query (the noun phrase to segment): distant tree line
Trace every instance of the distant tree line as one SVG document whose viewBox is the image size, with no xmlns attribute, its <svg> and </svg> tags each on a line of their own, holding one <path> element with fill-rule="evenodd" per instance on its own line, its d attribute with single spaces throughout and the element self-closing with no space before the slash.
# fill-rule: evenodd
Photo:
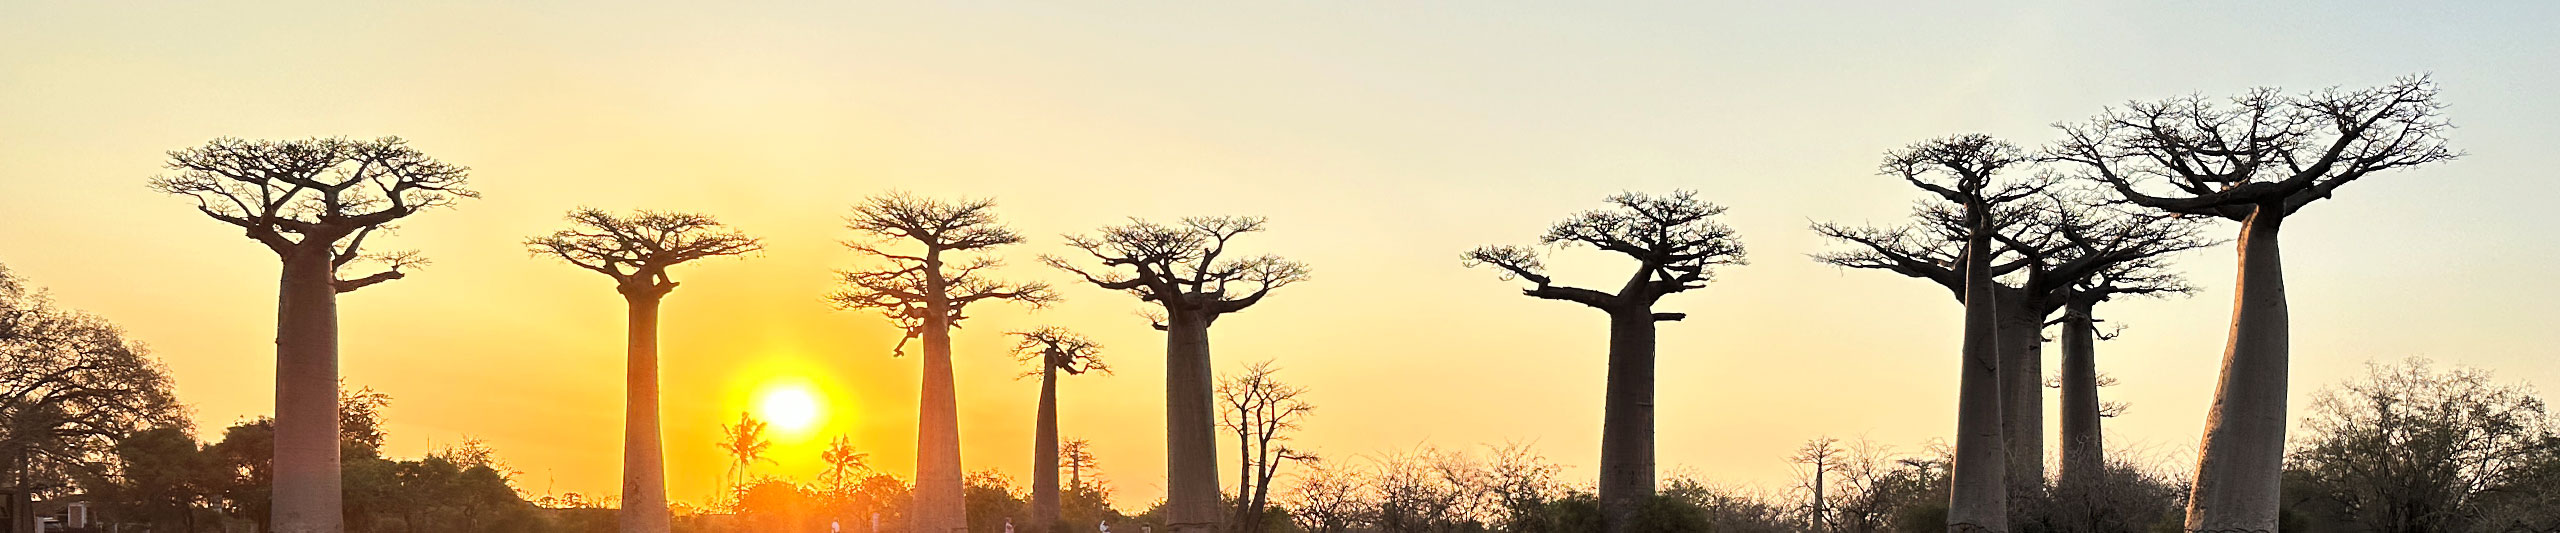
<svg viewBox="0 0 2560 533">
<path fill-rule="evenodd" d="M 2365 400 L 2326 399 L 2307 445 L 2286 454 L 2290 329 L 2277 235 L 2289 216 L 2363 178 L 2456 159 L 2435 83 L 2420 75 L 2377 87 L 2132 102 L 2056 128 L 2061 139 L 2033 150 L 1981 134 L 1947 135 L 1886 152 L 1879 173 L 1927 193 L 1911 224 L 1883 228 L 1817 225 L 1817 233 L 1853 246 L 1818 260 L 1932 280 L 1963 303 L 1955 429 L 1940 473 L 1921 460 L 1889 469 L 1945 486 L 1935 527 L 1950 531 L 2101 531 L 2152 526 L 2164 477 L 2126 474 L 2100 439 L 2095 304 L 2113 297 L 2191 292 L 2164 257 L 2217 243 L 2198 237 L 2201 219 L 2237 222 L 2238 274 L 2229 343 L 2192 478 L 2171 505 L 2182 530 L 2265 531 L 2287 521 L 2335 518 L 2386 531 L 2539 526 L 2531 509 L 2549 439 L 2530 394 L 2501 394 L 2481 380 L 2411 371 L 2352 389 Z M 1136 296 L 1165 338 L 1167 500 L 1135 519 L 1170 532 L 1277 531 L 1275 524 L 1397 531 L 1531 530 L 1634 531 L 1844 526 L 1865 481 L 1842 476 L 1842 491 L 1827 490 L 1834 458 L 1826 448 L 1814 469 L 1821 500 L 1799 508 L 1660 477 L 1655 460 L 1656 327 L 1688 316 L 1655 308 L 1666 297 L 1704 288 L 1721 268 L 1745 264 L 1738 234 L 1716 219 L 1726 208 L 1684 190 L 1661 195 L 1627 192 L 1551 225 L 1532 246 L 1485 246 L 1464 253 L 1463 262 L 1527 284 L 1523 295 L 1590 306 L 1610 319 L 1597 482 L 1589 491 L 1505 492 L 1494 506 L 1459 458 L 1379 459 L 1367 489 L 1274 506 L 1272 484 L 1292 461 L 1340 469 L 1286 443 L 1290 389 L 1237 388 L 1220 397 L 1210 349 L 1211 325 L 1311 276 L 1306 264 L 1230 247 L 1241 237 L 1268 229 L 1262 217 L 1215 216 L 1115 225 L 1064 239 L 1085 257 L 1040 259 L 1086 285 Z M 228 473 L 153 488 L 196 492 L 147 498 L 191 522 L 198 507 L 256 514 L 262 530 L 315 533 L 461 523 L 484 531 L 513 527 L 524 504 L 422 491 L 507 485 L 495 463 L 443 453 L 407 463 L 379 457 L 379 398 L 338 385 L 338 295 L 405 277 L 425 260 L 411 252 L 379 252 L 379 235 L 415 214 L 475 197 L 465 167 L 432 159 L 400 139 L 223 140 L 169 153 L 168 173 L 150 183 L 273 252 L 279 260 L 276 417 L 231 428 L 265 456 L 240 456 Z M 961 465 L 951 336 L 975 301 L 1002 300 L 1042 307 L 1061 298 L 1047 283 L 998 280 L 996 248 L 1028 240 L 997 219 L 991 199 L 936 200 L 892 192 L 857 202 L 849 224 L 865 263 L 843 271 L 837 306 L 880 313 L 922 349 L 916 471 L 896 508 L 902 526 L 917 531 L 984 530 L 1023 511 L 1010 481 Z M 178 457 L 224 446 L 141 435 L 183 425 L 161 370 L 104 321 L 51 308 L 12 282 L 0 285 L 11 386 L 0 399 L 0 464 L 13 494 L 103 493 L 123 482 L 125 447 Z M 665 500 L 657 416 L 657 305 L 676 284 L 665 269 L 694 259 L 750 253 L 762 243 L 697 213 L 576 211 L 568 229 L 526 241 L 531 251 L 611 276 L 630 305 L 623 483 L 616 529 L 652 533 L 679 529 Z M 2062 325 L 2063 450 L 2059 480 L 2044 475 L 2042 330 Z M 739 517 L 771 517 L 749 502 L 801 502 L 776 509 L 822 509 L 841 489 L 874 485 L 835 470 L 822 497 L 788 481 L 743 482 L 726 504 Z M 1551 279 L 1544 258 L 1558 247 L 1593 247 L 1633 263 L 1625 279 L 1587 288 Z M 1041 465 L 1028 493 L 1032 532 L 1064 522 L 1079 484 L 1058 489 L 1054 469 Z M 724 444 L 750 473 L 763 448 L 752 420 L 741 420 Z M 1069 465 L 1052 415 L 1041 416 L 1033 463 Z M 1236 485 L 1223 490 L 1217 446 L 1221 427 L 1238 438 Z M 2480 389 L 2436 399 L 2434 411 L 2399 402 L 2433 393 L 2415 383 Z M 1059 354 L 1044 347 L 1043 390 L 1054 390 Z M 386 502 L 391 496 L 428 497 L 453 509 Z M 379 263 L 373 273 L 342 278 L 344 268 Z M 1901 505 L 1895 517 L 1932 511 Z M 28 511 L 6 509 L 21 528 Z"/>
</svg>

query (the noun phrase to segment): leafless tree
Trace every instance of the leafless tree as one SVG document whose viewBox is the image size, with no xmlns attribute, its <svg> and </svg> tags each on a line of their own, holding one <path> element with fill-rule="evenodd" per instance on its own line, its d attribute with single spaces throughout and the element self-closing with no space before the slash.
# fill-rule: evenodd
<svg viewBox="0 0 2560 533">
<path fill-rule="evenodd" d="M 1087 486 L 1083 475 L 1085 471 L 1098 468 L 1095 457 L 1090 450 L 1090 442 L 1084 439 L 1066 439 L 1060 444 L 1058 456 L 1059 466 L 1066 469 L 1070 474 L 1066 485 L 1071 489 L 1081 489 Z"/>
<path fill-rule="evenodd" d="M 153 190 L 192 198 L 202 214 L 235 227 L 276 254 L 281 262 L 277 348 L 277 399 L 272 528 L 279 533 L 335 533 L 343 529 L 337 435 L 337 358 L 336 295 L 405 276 L 401 268 L 424 263 L 413 253 L 367 254 L 363 248 L 368 238 L 412 214 L 478 195 L 466 187 L 467 169 L 427 157 L 396 136 L 370 140 L 319 138 L 291 141 L 251 141 L 221 137 L 200 147 L 171 151 L 167 168 L 176 172 L 151 179 Z M 352 279 L 338 279 L 338 270 L 366 258 L 388 265 L 384 271 Z"/>
<path fill-rule="evenodd" d="M 1290 461 L 1312 462 L 1318 460 L 1316 455 L 1295 449 L 1286 444 L 1298 428 L 1300 420 L 1313 412 L 1314 406 L 1299 398 L 1307 389 L 1278 381 L 1270 360 L 1247 366 L 1244 372 L 1218 384 L 1217 394 L 1222 404 L 1220 424 L 1235 436 L 1238 446 L 1239 478 L 1234 533 L 1260 533 L 1269 500 L 1270 486 L 1282 465 Z"/>
<path fill-rule="evenodd" d="M 525 244 L 534 255 L 555 257 L 569 264 L 609 276 L 627 303 L 626 396 L 621 531 L 635 533 L 664 533 L 670 528 L 664 477 L 663 439 L 660 428 L 657 326 L 662 299 L 678 285 L 666 273 L 670 267 L 702 258 L 739 255 L 762 249 L 758 240 L 727 228 L 706 214 L 641 211 L 629 216 L 618 216 L 599 209 L 581 208 L 566 215 L 571 228 L 527 240 Z"/>
<path fill-rule="evenodd" d="M 1844 468 L 1848 451 L 1838 446 L 1838 439 L 1825 436 L 1808 441 L 1791 459 L 1795 464 L 1804 465 L 1798 476 L 1805 477 L 1811 491 L 1809 525 L 1813 531 L 1830 531 L 1832 527 L 1825 490 L 1826 475 Z"/>
<path fill-rule="evenodd" d="M 2042 331 L 2047 317 L 2078 299 L 2091 305 L 2114 296 L 2187 292 L 2187 284 L 2167 269 L 2165 256 L 2217 243 L 2198 236 L 2199 226 L 2193 218 L 2129 212 L 2096 202 L 2088 194 L 2052 187 L 2038 180 L 2027 183 L 2041 192 L 1990 205 L 1996 228 L 1992 236 L 1992 295 L 2000 363 L 2001 422 L 2009 490 L 2014 498 L 2041 490 L 2043 479 Z M 1960 261 L 1968 229 L 1962 222 L 1962 206 L 1935 194 L 1916 208 L 1913 223 L 1887 228 L 1816 224 L 1817 233 L 1856 248 L 1814 256 L 1820 261 L 1842 267 L 1881 270 L 1938 283 L 1963 302 L 1965 291 Z M 2065 407 L 2066 420 L 2079 414 Z"/>
<path fill-rule="evenodd" d="M 1356 472 L 1343 467 L 1319 463 L 1312 466 L 1291 490 L 1288 500 L 1292 515 L 1302 529 L 1314 533 L 1343 533 L 1370 521 L 1374 514 L 1369 484 Z"/>
<path fill-rule="evenodd" d="M 1932 216 L 1952 223 L 1964 243 L 1955 256 L 1965 310 L 1956 450 L 1948 525 L 1950 531 L 2006 531 L 2010 488 L 2002 416 L 2000 328 L 1995 263 L 1997 233 L 2018 219 L 2001 213 L 2001 206 L 2039 194 L 2049 186 L 2048 180 L 2001 179 L 2002 172 L 2029 161 L 2025 152 L 2014 145 L 1982 134 L 1968 134 L 1923 141 L 1888 153 L 1880 167 L 1883 174 L 1899 178 L 1952 206 L 1950 214 Z"/>
<path fill-rule="evenodd" d="M 2329 89 L 2291 96 L 2273 89 L 2256 89 L 2224 102 L 2197 96 L 2125 104 L 2083 123 L 2059 126 L 2065 139 L 2045 156 L 2073 167 L 2079 176 L 2112 189 L 2124 202 L 2169 212 L 2240 221 L 2238 295 L 2221 377 L 2207 421 L 2185 527 L 2191 530 L 2270 530 L 2276 527 L 2285 425 L 2289 330 L 2277 236 L 2283 221 L 2301 208 L 2369 175 L 2450 160 L 2458 156 L 2442 135 L 2452 127 L 2444 120 L 2436 84 L 2420 75 L 2368 90 Z"/>
<path fill-rule="evenodd" d="M 2101 401 L 2098 389 L 2113 384 L 2113 379 L 2096 369 L 2095 342 L 2113 336 L 2099 333 L 2094 312 L 2096 304 L 2121 296 L 2150 297 L 2193 294 L 2193 287 L 2166 266 L 2166 257 L 2156 255 L 2110 264 L 2066 289 L 2059 299 L 2063 302 L 2062 316 L 2055 321 L 2060 325 L 2062 354 L 2057 386 L 2060 390 L 2061 456 L 2057 495 L 2082 509 L 2094 509 L 2094 492 L 2108 474 L 2109 462 L 2105 456 L 2101 419 L 2114 416 L 2123 409 L 2122 403 Z M 2100 529 L 2089 517 L 2062 517 L 2067 521 L 2078 521 L 2083 530 Z M 2194 234 L 2193 225 L 2183 225 L 2186 235 L 2175 242 L 2202 243 Z"/>
<path fill-rule="evenodd" d="M 1586 211 L 1554 225 L 1540 239 L 1541 245 L 1584 245 L 1628 256 L 1637 262 L 1635 270 L 1615 293 L 1555 284 L 1546 273 L 1539 250 L 1524 246 L 1485 246 L 1464 254 L 1464 265 L 1490 265 L 1500 270 L 1504 279 L 1521 279 L 1535 284 L 1522 292 L 1529 297 L 1578 303 L 1603 311 L 1611 319 L 1599 493 L 1605 522 L 1612 533 L 1626 529 L 1644 501 L 1655 493 L 1653 414 L 1656 322 L 1682 320 L 1686 314 L 1654 311 L 1653 306 L 1664 296 L 1705 287 L 1717 267 L 1745 264 L 1744 251 L 1732 229 L 1712 219 L 1726 208 L 1699 200 L 1692 191 L 1676 191 L 1666 197 L 1624 192 L 1606 199 L 1612 209 Z"/>
<path fill-rule="evenodd" d="M 1035 364 L 1040 367 L 1024 376 L 1039 376 L 1042 381 L 1038 402 L 1030 493 L 1032 517 L 1028 530 L 1033 533 L 1048 533 L 1061 519 L 1058 474 L 1061 456 L 1057 423 L 1056 392 L 1058 373 L 1077 375 L 1092 371 L 1110 374 L 1110 368 L 1098 358 L 1100 345 L 1082 336 L 1061 328 L 1052 326 L 1014 334 L 1020 338 L 1015 350 L 1019 360 Z M 1082 443 L 1078 440 L 1077 453 L 1084 453 Z M 1090 456 L 1081 459 L 1089 462 Z"/>
<path fill-rule="evenodd" d="M 868 198 L 854 208 L 847 226 L 863 236 L 845 245 L 887 264 L 877 268 L 841 272 L 846 287 L 830 298 L 841 309 L 876 309 L 905 332 L 896 351 L 901 354 L 908 341 L 922 338 L 924 349 L 914 501 L 910 515 L 913 531 L 942 532 L 967 527 L 949 330 L 959 326 L 969 305 L 984 300 L 1009 300 L 1039 307 L 1056 299 L 1045 284 L 1004 282 L 990 276 L 1001 261 L 985 254 L 997 247 L 1023 242 L 1023 238 L 998 222 L 991 199 L 965 199 L 949 202 L 894 193 Z M 889 245 L 905 242 L 918 250 L 895 251 Z"/>
<path fill-rule="evenodd" d="M 1219 317 L 1251 307 L 1276 289 L 1309 278 L 1307 266 L 1272 255 L 1233 256 L 1227 247 L 1235 236 L 1264 230 L 1265 219 L 1255 217 L 1193 217 L 1171 226 L 1133 219 L 1130 224 L 1107 227 L 1093 236 L 1067 236 L 1068 243 L 1097 259 L 1102 266 L 1088 269 L 1056 256 L 1043 258 L 1048 265 L 1076 274 L 1085 281 L 1105 289 L 1126 291 L 1161 308 L 1156 327 L 1167 332 L 1168 525 L 1174 533 L 1216 531 L 1220 521 L 1209 328 Z"/>
</svg>

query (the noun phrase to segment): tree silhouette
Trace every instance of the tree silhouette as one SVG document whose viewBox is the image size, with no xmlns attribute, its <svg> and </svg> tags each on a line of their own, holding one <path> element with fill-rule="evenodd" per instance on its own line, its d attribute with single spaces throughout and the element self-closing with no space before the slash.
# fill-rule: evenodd
<svg viewBox="0 0 2560 533">
<path fill-rule="evenodd" d="M 1307 389 L 1278 381 L 1270 361 L 1248 365 L 1244 373 L 1219 383 L 1217 391 L 1224 408 L 1221 412 L 1221 424 L 1235 435 L 1239 449 L 1239 479 L 1234 533 L 1258 533 L 1264 529 L 1271 484 L 1282 464 L 1289 461 L 1316 461 L 1317 455 L 1293 449 L 1284 443 L 1292 438 L 1288 433 L 1297 430 L 1299 421 L 1314 410 L 1314 406 L 1298 398 Z"/>
<path fill-rule="evenodd" d="M 821 454 L 821 459 L 827 466 L 822 475 L 822 482 L 826 484 L 829 496 L 840 499 L 849 495 L 871 469 L 868 460 L 868 454 L 860 451 L 851 445 L 847 437 L 838 435 Z"/>
<path fill-rule="evenodd" d="M 1084 439 L 1065 439 L 1060 446 L 1058 456 L 1059 466 L 1068 470 L 1069 476 L 1066 486 L 1071 490 L 1083 489 L 1086 485 L 1082 473 L 1086 470 L 1098 468 L 1097 461 L 1089 449 L 1090 443 Z"/>
<path fill-rule="evenodd" d="M 1219 317 L 1254 306 L 1273 290 L 1309 278 L 1307 266 L 1272 255 L 1236 257 L 1227 248 L 1234 237 L 1263 230 L 1265 220 L 1257 217 L 1192 217 L 1171 226 L 1133 219 L 1130 224 L 1106 227 L 1094 236 L 1068 236 L 1068 243 L 1101 261 L 1101 268 L 1088 270 L 1059 257 L 1043 257 L 1046 264 L 1073 273 L 1103 289 L 1126 291 L 1161 308 L 1154 327 L 1167 332 L 1167 367 L 1168 493 L 1165 508 L 1169 529 L 1175 533 L 1217 531 L 1220 521 L 1209 328 Z"/>
<path fill-rule="evenodd" d="M 2107 472 L 2101 418 L 2114 416 L 2123 406 L 2100 401 L 2098 389 L 2113 382 L 2096 369 L 2095 344 L 2100 338 L 2094 308 L 2099 303 L 2121 296 L 2155 297 L 2192 294 L 2194 288 L 2166 266 L 2165 256 L 2155 255 L 2111 264 L 2070 286 L 2059 298 L 2063 303 L 2062 316 L 2055 320 L 2061 327 L 2061 359 L 2057 386 L 2060 390 L 2061 457 L 2057 487 L 2058 496 L 2080 509 L 2095 509 L 2099 506 L 2097 490 Z M 2200 247 L 2209 243 L 2195 236 L 2195 226 L 2182 220 L 2173 227 L 2184 234 L 2173 241 Z M 2065 517 L 2079 522 L 2085 531 L 2101 528 L 2093 516 Z"/>
<path fill-rule="evenodd" d="M 1838 446 L 1838 439 L 1824 436 L 1809 441 L 1790 458 L 1793 463 L 1807 466 L 1800 474 L 1809 474 L 1811 479 L 1807 480 L 1812 490 L 1808 523 L 1813 531 L 1832 531 L 1831 514 L 1825 492 L 1826 474 L 1845 469 L 1843 462 L 1850 452 Z"/>
<path fill-rule="evenodd" d="M 924 348 L 914 501 L 910 516 L 913 531 L 942 533 L 967 526 L 949 330 L 966 318 L 965 307 L 982 300 L 1010 300 L 1041 307 L 1055 298 L 1044 283 L 1010 283 L 991 279 L 989 270 L 1002 264 L 997 258 L 980 255 L 996 247 L 1023 242 L 1021 237 L 998 222 L 989 199 L 963 199 L 953 203 L 893 193 L 867 199 L 855 207 L 847 225 L 864 239 L 845 243 L 849 248 L 888 263 L 878 269 L 841 272 L 846 287 L 830 297 L 840 309 L 876 309 L 905 331 L 896 352 L 901 354 L 908 341 L 922 338 Z M 894 253 L 886 245 L 909 241 L 920 251 Z"/>
<path fill-rule="evenodd" d="M 1996 345 L 2000 353 L 1999 384 L 2006 475 L 2013 498 L 2040 491 L 2044 480 L 2042 331 L 2046 318 L 2076 297 L 2098 302 L 2114 295 L 2186 292 L 2185 282 L 2165 269 L 2165 255 L 2216 244 L 2198 237 L 2194 219 L 2113 209 L 2076 192 L 2047 189 L 2044 193 L 2008 199 L 1987 208 L 1996 215 L 1991 268 Z M 1962 218 L 1963 207 L 1934 194 L 1914 209 L 1913 223 L 1883 228 L 1817 224 L 1813 228 L 1823 236 L 1852 245 L 1856 249 L 1815 255 L 1816 260 L 1842 267 L 1881 270 L 1938 283 L 1963 303 L 1965 288 L 1960 256 L 1969 231 Z M 2109 283 L 2087 284 L 2104 276 Z"/>
<path fill-rule="evenodd" d="M 395 136 L 366 141 L 324 138 L 277 142 L 218 138 L 201 147 L 172 151 L 167 167 L 177 173 L 151 179 L 153 190 L 194 199 L 201 214 L 241 229 L 245 236 L 271 249 L 281 261 L 277 343 L 277 396 L 275 448 L 274 530 L 280 533 L 333 533 L 343 530 L 341 483 L 336 441 L 337 359 L 336 295 L 405 276 L 401 268 L 424 263 L 414 253 L 368 254 L 362 249 L 370 236 L 417 212 L 478 195 L 465 187 L 466 168 L 434 160 Z M 364 258 L 386 263 L 387 270 L 354 279 L 337 279 L 338 270 Z"/>
<path fill-rule="evenodd" d="M 2079 176 L 2112 189 L 2124 202 L 2173 213 L 2217 217 L 2240 222 L 2237 297 L 2221 376 L 2207 420 L 2185 526 L 2189 530 L 2271 530 L 2276 527 L 2285 426 L 2289 329 L 2277 233 L 2290 214 L 2368 175 L 2457 158 L 2442 135 L 2451 127 L 2443 118 L 2436 84 L 2422 75 L 2365 90 L 2328 89 L 2295 96 L 2258 88 L 2221 104 L 2198 95 L 2107 109 L 2089 122 L 2059 126 L 2066 139 L 2045 156 L 2072 165 Z"/>
<path fill-rule="evenodd" d="M 1939 222 L 1933 231 L 1960 236 L 1964 246 L 1957 249 L 1955 276 L 1965 307 L 1956 444 L 1947 527 L 1952 531 L 2007 531 L 2009 498 L 2014 480 L 2007 474 L 2009 454 L 2004 439 L 2002 365 L 2008 361 L 1999 342 L 2002 328 L 1997 276 L 2014 265 L 1994 266 L 2000 232 L 2023 217 L 2002 215 L 2001 206 L 2037 195 L 2049 187 L 2049 179 L 2001 180 L 1998 174 L 2029 159 L 2017 146 L 1980 134 L 1967 134 L 1923 141 L 1887 153 L 1880 168 L 1882 174 L 1897 177 L 1950 205 L 1938 213 L 1925 215 Z"/>
<path fill-rule="evenodd" d="M 612 278 L 627 304 L 626 414 L 620 530 L 637 533 L 664 533 L 670 528 L 664 477 L 663 443 L 660 426 L 657 331 L 660 303 L 677 285 L 666 272 L 671 266 L 698 259 L 742 254 L 762 249 L 758 240 L 726 228 L 708 215 L 645 211 L 622 217 L 598 209 L 581 208 L 566 216 L 573 227 L 527 240 L 525 244 L 535 255 L 548 255 Z"/>
<path fill-rule="evenodd" d="M 1039 365 L 1039 369 L 1026 373 L 1026 377 L 1036 375 L 1042 379 L 1038 401 L 1030 494 L 1031 518 L 1028 530 L 1033 533 L 1048 533 L 1061 519 L 1058 473 L 1060 457 L 1056 402 L 1056 384 L 1059 371 L 1074 375 L 1095 370 L 1109 375 L 1110 368 L 1098 359 L 1099 344 L 1065 329 L 1053 326 L 1013 334 L 1021 338 L 1015 349 L 1019 360 Z"/>
<path fill-rule="evenodd" d="M 747 480 L 753 466 L 760 463 L 777 463 L 772 459 L 764 456 L 771 444 L 765 435 L 768 426 L 766 422 L 753 418 L 750 414 L 742 412 L 738 424 L 722 426 L 723 438 L 717 445 L 732 457 L 730 477 L 741 484 Z"/>
<path fill-rule="evenodd" d="M 4 266 L 0 266 L 0 486 L 12 530 L 35 530 L 31 493 L 53 496 L 70 493 L 75 480 L 119 468 L 112 459 L 125 437 L 156 428 L 174 428 L 183 434 L 186 419 L 167 371 L 138 343 L 128 340 L 117 326 L 97 316 L 58 307 L 40 291 L 28 287 Z"/>
<path fill-rule="evenodd" d="M 1502 270 L 1504 279 L 1520 278 L 1535 284 L 1522 292 L 1527 296 L 1582 304 L 1605 312 L 1610 317 L 1610 340 L 1598 493 L 1606 526 L 1611 533 L 1626 531 L 1642 505 L 1655 493 L 1653 430 L 1655 322 L 1682 320 L 1686 314 L 1654 312 L 1652 307 L 1662 297 L 1703 287 L 1711 280 L 1714 267 L 1745 264 L 1744 250 L 1730 228 L 1712 219 L 1726 208 L 1699 200 L 1692 191 L 1676 191 L 1667 197 L 1624 192 L 1606 199 L 1614 209 L 1587 211 L 1552 226 L 1540 240 L 1543 245 L 1585 245 L 1635 258 L 1639 265 L 1616 293 L 1554 284 L 1545 271 L 1538 250 L 1523 246 L 1485 246 L 1464 254 L 1466 266 L 1490 265 Z"/>
</svg>

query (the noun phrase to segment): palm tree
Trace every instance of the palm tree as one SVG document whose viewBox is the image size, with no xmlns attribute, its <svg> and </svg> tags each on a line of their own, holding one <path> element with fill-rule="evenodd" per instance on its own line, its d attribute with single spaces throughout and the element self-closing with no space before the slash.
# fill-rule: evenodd
<svg viewBox="0 0 2560 533">
<path fill-rule="evenodd" d="M 720 448 L 728 452 L 732 458 L 729 475 L 733 481 L 733 485 L 744 483 L 754 465 L 761 463 L 776 463 L 773 459 L 763 456 L 771 446 L 765 435 L 767 424 L 742 411 L 738 424 L 723 426 L 724 439 L 718 444 Z"/>
<path fill-rule="evenodd" d="M 871 470 L 867 460 L 868 454 L 859 451 L 849 443 L 848 437 L 838 435 L 828 448 L 821 453 L 821 459 L 827 464 L 827 468 L 822 474 L 822 481 L 827 484 L 831 495 L 837 497 L 842 497 L 859 482 L 862 474 Z"/>
<path fill-rule="evenodd" d="M 567 217 L 574 227 L 525 241 L 532 254 L 554 256 L 570 264 L 610 276 L 627 305 L 626 409 L 622 498 L 620 529 L 627 533 L 666 533 L 670 527 L 664 477 L 664 461 L 659 417 L 657 325 L 661 300 L 678 285 L 667 274 L 668 267 L 701 258 L 738 255 L 761 249 L 760 241 L 724 227 L 708 215 L 641 211 L 631 216 L 617 216 L 598 209 L 586 208 L 573 211 Z"/>
<path fill-rule="evenodd" d="M 1038 400 L 1031 493 L 1032 518 L 1029 531 L 1033 533 L 1048 533 L 1061 518 L 1058 476 L 1060 455 L 1056 408 L 1056 383 L 1059 371 L 1074 375 L 1092 371 L 1110 374 L 1110 369 L 1098 359 L 1099 344 L 1065 329 L 1053 326 L 1014 334 L 1022 338 L 1016 348 L 1018 359 L 1039 365 L 1039 369 L 1025 374 L 1041 376 L 1042 383 Z"/>
</svg>

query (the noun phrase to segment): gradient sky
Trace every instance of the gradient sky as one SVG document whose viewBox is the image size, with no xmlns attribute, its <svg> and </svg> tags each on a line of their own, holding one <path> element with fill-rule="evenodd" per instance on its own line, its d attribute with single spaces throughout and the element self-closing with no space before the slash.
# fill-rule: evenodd
<svg viewBox="0 0 2560 533">
<path fill-rule="evenodd" d="M 344 379 L 392 394 L 389 453 L 407 457 L 472 436 L 492 443 L 531 493 L 613 494 L 619 476 L 623 305 L 605 277 L 525 254 L 520 240 L 556 229 L 573 206 L 703 211 L 766 239 L 766 253 L 682 268 L 663 323 L 669 491 L 679 500 L 705 501 L 725 471 L 717 430 L 773 383 L 807 383 L 829 402 L 824 427 L 780 438 L 769 474 L 811 479 L 825 438 L 846 434 L 884 470 L 911 475 L 917 360 L 889 357 L 896 333 L 875 314 L 831 311 L 832 270 L 856 265 L 841 219 L 856 199 L 890 190 L 997 197 L 1005 218 L 1035 241 L 1005 251 L 1013 278 L 1067 281 L 1033 258 L 1064 251 L 1057 236 L 1137 217 L 1264 214 L 1273 228 L 1241 245 L 1307 261 L 1317 276 L 1214 328 L 1219 371 L 1270 358 L 1319 405 L 1300 442 L 1337 461 L 1430 445 L 1533 442 L 1582 483 L 1595 474 L 1605 317 L 1572 304 L 1533 300 L 1456 257 L 1477 244 L 1527 243 L 1549 223 L 1617 191 L 1690 188 L 1724 205 L 1754 261 L 1662 306 L 1691 318 L 1662 326 L 1657 448 L 1664 468 L 1773 489 L 1790 484 L 1789 452 L 1816 435 L 1870 438 L 1909 449 L 1953 431 L 1958 307 L 1940 287 L 1888 274 L 1821 267 L 1805 255 L 1833 248 L 1806 229 L 1810 221 L 1898 221 L 1916 192 L 1873 171 L 1880 152 L 1932 136 L 1981 131 L 2033 146 L 2053 139 L 2050 126 L 2129 100 L 2279 87 L 2369 86 L 2428 71 L 2442 84 L 2460 161 L 2364 180 L 2307 210 L 2286 228 L 2296 414 L 2317 389 L 2361 373 L 2363 362 L 2416 356 L 2495 369 L 2505 378 L 2560 385 L 2560 289 L 2549 147 L 2560 125 L 2560 4 L 2142 2 L 2123 7 L 1979 2 L 1572 6 L 1497 3 L 1220 6 L 1165 1 L 1076 8 L 974 2 L 752 5 L 454 1 L 417 3 L 15 2 L 0 7 L 0 261 L 73 306 L 113 318 L 167 362 L 202 434 L 272 410 L 273 255 L 145 184 L 171 151 L 218 137 L 400 136 L 436 158 L 468 166 L 485 198 L 412 218 L 384 249 L 417 248 L 436 262 L 410 277 L 341 300 Z M 1162 342 L 1129 296 L 1069 285 L 1066 302 L 1038 313 L 985 305 L 956 337 L 965 465 L 1026 478 L 1035 382 L 1021 381 L 1002 332 L 1058 323 L 1097 337 L 1118 376 L 1076 376 L 1061 387 L 1063 433 L 1089 439 L 1124 506 L 1162 497 Z M 2232 249 L 2220 246 L 2179 259 L 2204 290 L 2191 299 L 2111 303 L 2100 312 L 2131 330 L 2099 351 L 2130 413 L 2107 421 L 2111 442 L 2184 468 L 2191 460 L 2228 326 Z M 1615 280 L 1624 266 L 1582 249 L 1559 258 L 1562 280 Z"/>
</svg>

